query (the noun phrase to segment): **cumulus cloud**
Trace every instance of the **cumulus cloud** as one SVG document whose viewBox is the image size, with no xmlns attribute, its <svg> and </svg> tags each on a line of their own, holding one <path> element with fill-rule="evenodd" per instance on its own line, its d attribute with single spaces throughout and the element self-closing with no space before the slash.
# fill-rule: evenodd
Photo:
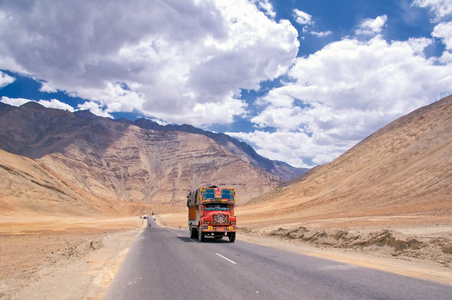
<svg viewBox="0 0 452 300">
<path fill-rule="evenodd" d="M 294 12 L 295 22 L 302 25 L 311 25 L 312 23 L 312 19 L 311 21 L 312 16 L 309 14 L 305 12 L 298 9 L 294 9 L 293 12 Z"/>
<path fill-rule="evenodd" d="M 446 51 L 444 51 L 439 61 L 444 64 L 452 63 L 452 0 L 414 0 L 412 5 L 430 9 L 430 11 L 434 14 L 434 18 L 430 20 L 433 23 L 438 23 L 435 27 L 432 33 L 433 37 L 441 39 L 445 45 Z"/>
<path fill-rule="evenodd" d="M 385 15 L 381 15 L 383 16 L 379 16 L 375 19 L 367 19 L 362 22 L 359 26 L 360 27 L 356 30 L 356 34 L 361 35 L 374 35 L 381 32 L 387 20 L 387 16 Z"/>
<path fill-rule="evenodd" d="M 305 58 L 298 58 L 288 74 L 289 79 L 284 86 L 272 90 L 257 102 L 263 106 L 261 113 L 251 119 L 257 129 L 251 133 L 230 133 L 256 146 L 259 153 L 271 158 L 293 157 L 289 162 L 296 166 L 305 167 L 329 162 L 367 136 L 393 120 L 419 107 L 430 103 L 452 93 L 452 85 L 451 22 L 443 22 L 436 25 L 431 37 L 441 39 L 446 49 L 440 58 L 425 58 L 424 50 L 433 43 L 430 38 L 411 38 L 405 41 L 386 41 L 379 35 L 386 24 L 388 18 L 384 15 L 373 19 L 366 19 L 360 23 L 355 33 L 370 39 L 364 41 L 348 38 L 329 44 L 321 50 Z M 435 21 L 443 20 L 451 16 L 452 4 L 450 0 L 418 0 L 413 5 L 430 8 L 435 14 Z M 289 147 L 287 137 L 291 138 Z"/>
<path fill-rule="evenodd" d="M 82 104 L 79 104 L 77 108 L 77 110 L 88 110 L 94 114 L 101 117 L 112 118 L 113 120 L 113 116 L 107 112 L 106 112 L 102 106 L 100 106 L 98 102 L 91 101 L 87 101 Z"/>
<path fill-rule="evenodd" d="M 272 18 L 275 18 L 276 14 L 276 12 L 274 11 L 272 3 L 268 0 L 264 0 L 260 1 L 257 1 L 257 5 L 266 13 L 266 15 Z"/>
<path fill-rule="evenodd" d="M 435 37 L 442 39 L 444 44 L 445 44 L 447 50 L 452 50 L 452 22 L 447 22 L 449 23 L 441 23 L 436 26 L 435 27 L 432 36 Z"/>
<path fill-rule="evenodd" d="M 10 76 L 9 75 L 4 73 L 0 71 L 0 88 L 2 88 L 10 84 L 15 81 L 15 78 Z"/>
<path fill-rule="evenodd" d="M 52 86 L 47 82 L 41 82 L 41 88 L 39 90 L 42 92 L 52 93 L 57 92 L 57 89 Z"/>
<path fill-rule="evenodd" d="M 297 166 L 310 166 L 329 162 L 367 136 L 391 121 L 421 106 L 426 105 L 452 92 L 451 66 L 437 64 L 435 60 L 426 58 L 421 51 L 433 41 L 426 38 L 387 42 L 381 36 L 377 35 L 368 41 L 361 41 L 354 39 L 346 39 L 332 43 L 321 50 L 305 58 L 299 57 L 288 74 L 291 80 L 281 87 L 272 90 L 258 102 L 266 108 L 252 119 L 258 129 L 254 133 L 234 135 L 255 145 L 260 149 L 260 153 L 272 158 L 298 156 L 300 160 L 294 159 L 290 162 Z M 263 132 L 266 128 L 276 128 L 273 133 Z M 290 136 L 291 147 L 286 146 Z"/>
<path fill-rule="evenodd" d="M 270 18 L 274 13 L 270 1 L 225 0 L 159 0 L 155 1 L 139 0 L 126 2 L 118 0 L 90 1 L 69 1 L 35 0 L 31 6 L 15 1 L 3 2 L 0 7 L 0 68 L 25 72 L 45 81 L 44 91 L 61 90 L 95 102 L 93 109 L 101 107 L 106 115 L 119 111 L 137 111 L 145 115 L 177 122 L 185 115 L 186 121 L 196 125 L 217 122 L 216 115 L 210 112 L 210 108 L 227 106 L 231 100 L 240 106 L 233 114 L 243 114 L 246 104 L 238 100 L 241 89 L 260 89 L 259 82 L 273 79 L 285 73 L 296 57 L 299 45 L 296 29 L 286 20 L 276 22 Z M 232 120 L 223 118 L 224 122 Z"/>
<path fill-rule="evenodd" d="M 332 34 L 332 31 L 317 31 L 313 30 L 313 27 L 315 27 L 315 23 L 312 19 L 311 15 L 305 12 L 298 9 L 294 9 L 293 12 L 293 17 L 296 23 L 303 25 L 302 29 L 303 33 L 307 33 L 318 37 L 324 37 L 328 36 Z"/>
<path fill-rule="evenodd" d="M 1 101 L 2 102 L 9 105 L 15 106 L 19 106 L 31 101 L 33 100 L 21 98 L 11 98 L 4 96 L 2 96 Z"/>
<path fill-rule="evenodd" d="M 10 98 L 2 95 L 1 102 L 14 106 L 20 106 L 31 101 L 36 102 L 44 106 L 44 107 L 57 109 L 66 110 L 73 112 L 75 111 L 73 107 L 56 99 L 46 100 L 41 100 L 37 101 L 28 99 L 20 98 Z"/>
<path fill-rule="evenodd" d="M 73 107 L 56 99 L 52 99 L 50 100 L 42 100 L 36 101 L 40 104 L 48 108 L 52 108 L 56 109 L 67 110 L 71 112 L 74 112 L 75 110 Z"/>
<path fill-rule="evenodd" d="M 414 6 L 422 7 L 424 8 L 428 8 L 433 12 L 435 16 L 434 21 L 437 21 L 443 18 L 451 18 L 452 14 L 452 0 L 414 0 L 412 4 Z"/>
</svg>

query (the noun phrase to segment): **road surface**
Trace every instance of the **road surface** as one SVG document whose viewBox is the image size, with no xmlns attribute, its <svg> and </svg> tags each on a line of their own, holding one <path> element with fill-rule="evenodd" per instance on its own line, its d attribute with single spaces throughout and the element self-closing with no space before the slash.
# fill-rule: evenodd
<svg viewBox="0 0 452 300">
<path fill-rule="evenodd" d="M 104 299 L 289 299 L 448 299 L 452 299 L 452 285 L 448 286 L 422 280 L 319 258 L 307 256 L 236 240 L 233 244 L 226 238 L 219 240 L 208 239 L 204 244 L 190 238 L 188 230 L 177 230 L 158 227 L 153 220 L 152 227 L 145 228 L 129 251 L 118 271 Z"/>
</svg>

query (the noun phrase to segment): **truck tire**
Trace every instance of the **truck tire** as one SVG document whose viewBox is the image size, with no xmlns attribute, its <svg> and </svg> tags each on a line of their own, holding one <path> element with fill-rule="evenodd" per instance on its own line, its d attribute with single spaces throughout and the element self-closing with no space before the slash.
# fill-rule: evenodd
<svg viewBox="0 0 452 300">
<path fill-rule="evenodd" d="M 229 232 L 228 235 L 229 240 L 232 244 L 235 240 L 236 236 L 236 232 Z"/>
<path fill-rule="evenodd" d="M 204 242 L 205 240 L 205 234 L 206 233 L 202 232 L 201 228 L 198 228 L 198 238 L 200 242 Z"/>
<path fill-rule="evenodd" d="M 193 229 L 195 228 L 190 227 L 190 238 L 197 238 L 197 230 Z"/>
</svg>

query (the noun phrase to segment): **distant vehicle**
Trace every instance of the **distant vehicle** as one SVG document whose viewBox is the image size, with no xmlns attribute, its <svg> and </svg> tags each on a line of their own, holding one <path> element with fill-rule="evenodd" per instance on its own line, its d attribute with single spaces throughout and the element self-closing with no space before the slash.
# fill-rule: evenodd
<svg viewBox="0 0 452 300">
<path fill-rule="evenodd" d="M 203 243 L 206 236 L 212 236 L 217 239 L 220 239 L 227 235 L 230 242 L 234 242 L 236 237 L 236 219 L 235 212 L 236 194 L 235 189 L 225 188 L 220 188 L 216 186 L 202 187 L 189 193 L 187 197 L 188 215 L 188 224 L 191 238 L 197 238 Z"/>
</svg>

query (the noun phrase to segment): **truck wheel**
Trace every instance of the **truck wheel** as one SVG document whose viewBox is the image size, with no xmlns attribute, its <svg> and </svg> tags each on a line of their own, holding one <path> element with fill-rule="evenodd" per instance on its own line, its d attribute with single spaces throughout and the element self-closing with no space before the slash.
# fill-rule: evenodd
<svg viewBox="0 0 452 300">
<path fill-rule="evenodd" d="M 205 234 L 206 233 L 202 232 L 201 228 L 198 228 L 198 238 L 200 242 L 204 242 L 205 238 Z"/>
<path fill-rule="evenodd" d="M 235 241 L 236 236 L 236 232 L 229 232 L 228 234 L 229 240 L 231 243 Z"/>
<path fill-rule="evenodd" d="M 190 238 L 197 238 L 197 232 L 194 228 L 190 227 Z"/>
</svg>

